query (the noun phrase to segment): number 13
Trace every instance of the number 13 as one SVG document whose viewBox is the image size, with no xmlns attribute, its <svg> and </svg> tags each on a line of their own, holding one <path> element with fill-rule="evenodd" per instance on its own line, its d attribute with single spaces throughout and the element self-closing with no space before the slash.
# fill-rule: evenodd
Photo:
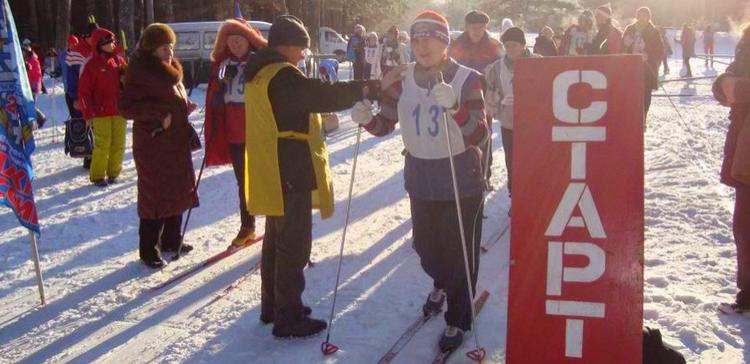
<svg viewBox="0 0 750 364">
<path fill-rule="evenodd" d="M 431 137 L 435 137 L 439 134 L 439 126 L 438 119 L 440 115 L 440 107 L 436 105 L 432 105 L 428 110 L 431 117 L 430 121 L 432 125 L 427 130 Z M 415 107 L 415 108 L 412 114 L 416 123 L 416 132 L 417 136 L 421 136 L 420 118 L 421 112 L 421 103 Z"/>
</svg>

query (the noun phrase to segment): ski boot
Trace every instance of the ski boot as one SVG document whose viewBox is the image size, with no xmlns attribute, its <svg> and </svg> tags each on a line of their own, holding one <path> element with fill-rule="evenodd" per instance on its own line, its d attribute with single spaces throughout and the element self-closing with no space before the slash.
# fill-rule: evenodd
<svg viewBox="0 0 750 364">
<path fill-rule="evenodd" d="M 293 337 L 298 338 L 311 336 L 319 333 L 323 331 L 327 328 L 327 324 L 325 321 L 308 317 L 305 317 L 297 321 L 288 325 L 274 325 L 272 332 L 273 335 L 278 338 L 286 338 Z"/>
<path fill-rule="evenodd" d="M 448 326 L 445 330 L 438 343 L 439 347 L 442 352 L 446 352 L 453 351 L 461 347 L 463 343 L 464 335 L 463 330 L 453 326 Z"/>
<path fill-rule="evenodd" d="M 251 228 L 246 228 L 242 227 L 238 234 L 232 241 L 228 248 L 229 250 L 241 248 L 243 246 L 254 240 L 257 236 L 255 230 Z"/>
<path fill-rule="evenodd" d="M 274 314 L 272 313 L 268 314 L 264 313 L 261 313 L 260 317 L 260 321 L 265 325 L 265 324 L 269 324 L 274 322 Z M 312 309 L 308 306 L 303 305 L 302 309 L 302 313 L 304 317 L 308 317 L 312 312 Z"/>
<path fill-rule="evenodd" d="M 446 299 L 446 292 L 442 289 L 434 289 L 428 296 L 426 302 L 423 306 L 423 315 L 428 316 L 441 312 Z"/>
</svg>

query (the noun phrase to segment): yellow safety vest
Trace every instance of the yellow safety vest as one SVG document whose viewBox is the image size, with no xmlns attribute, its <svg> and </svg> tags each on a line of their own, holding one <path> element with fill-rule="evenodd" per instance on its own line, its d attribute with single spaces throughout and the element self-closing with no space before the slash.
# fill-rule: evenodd
<svg viewBox="0 0 750 364">
<path fill-rule="evenodd" d="M 289 67 L 301 73 L 293 64 L 283 62 L 267 65 L 251 80 L 245 84 L 246 141 L 245 158 L 245 196 L 249 213 L 255 215 L 284 216 L 284 205 L 278 155 L 278 139 L 290 139 L 308 143 L 311 154 L 317 189 L 312 192 L 312 204 L 314 209 L 319 209 L 323 219 L 332 216 L 334 210 L 333 187 L 328 161 L 328 154 L 324 140 L 322 120 L 319 114 L 310 114 L 308 134 L 292 131 L 279 132 L 268 94 L 268 87 L 270 82 L 280 70 Z"/>
</svg>

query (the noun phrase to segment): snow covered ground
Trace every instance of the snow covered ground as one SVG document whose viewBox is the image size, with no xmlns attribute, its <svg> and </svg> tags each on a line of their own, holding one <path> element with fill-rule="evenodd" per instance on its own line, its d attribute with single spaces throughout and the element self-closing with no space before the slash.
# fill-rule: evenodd
<svg viewBox="0 0 750 364">
<path fill-rule="evenodd" d="M 223 249 L 236 232 L 239 224 L 234 175 L 229 167 L 207 169 L 200 188 L 201 207 L 194 211 L 186 241 L 197 249 L 161 271 L 153 271 L 138 263 L 135 172 L 129 134 L 122 181 L 103 190 L 90 185 L 79 161 L 64 157 L 61 131 L 48 127 L 36 133 L 37 147 L 34 160 L 37 177 L 34 184 L 43 233 L 40 248 L 49 304 L 40 308 L 26 234 L 8 209 L 0 209 L 0 363 L 84 362 L 299 363 L 375 363 L 417 315 L 430 285 L 411 246 L 409 206 L 403 187 L 401 143 L 399 133 L 380 139 L 363 134 L 338 301 L 331 341 L 343 349 L 329 358 L 321 355 L 319 347 L 325 336 L 301 340 L 273 340 L 270 327 L 259 324 L 260 283 L 257 273 L 224 298 L 207 306 L 217 293 L 243 275 L 259 258 L 259 247 L 251 247 L 167 290 L 155 292 L 149 289 Z M 717 183 L 728 112 L 710 98 L 710 80 L 664 83 L 666 93 L 696 95 L 672 98 L 680 115 L 665 97 L 655 96 L 646 131 L 646 196 L 645 324 L 662 330 L 665 340 L 683 353 L 691 363 L 741 363 L 750 361 L 745 345 L 750 338 L 750 322 L 746 318 L 722 316 L 714 310 L 717 303 L 731 300 L 734 293 L 735 251 L 731 229 L 733 191 Z M 330 308 L 356 131 L 347 114 L 342 112 L 342 127 L 328 139 L 336 191 L 337 211 L 332 220 L 315 219 L 313 255 L 314 266 L 306 271 L 308 285 L 304 297 L 317 317 L 327 317 Z M 492 363 L 503 362 L 506 324 L 509 233 L 483 257 L 479 287 L 492 293 L 478 323 L 478 333 Z M 493 182 L 497 189 L 488 196 L 484 235 L 488 239 L 506 223 L 508 204 L 503 156 L 499 141 L 495 142 Z M 398 357 L 397 363 L 428 363 L 444 323 L 440 319 L 431 321 Z M 41 95 L 40 104 L 54 124 L 52 98 Z M 717 74 L 695 59 L 693 72 L 698 76 Z M 61 97 L 56 100 L 58 123 L 67 115 Z M 192 98 L 202 103 L 203 89 L 197 89 Z M 454 356 L 453 363 L 469 362 L 462 354 Z M 198 129 L 202 123 L 201 112 L 192 117 Z M 671 62 L 673 74 L 682 67 L 676 59 Z M 200 165 L 202 151 L 193 155 L 196 168 Z"/>
</svg>

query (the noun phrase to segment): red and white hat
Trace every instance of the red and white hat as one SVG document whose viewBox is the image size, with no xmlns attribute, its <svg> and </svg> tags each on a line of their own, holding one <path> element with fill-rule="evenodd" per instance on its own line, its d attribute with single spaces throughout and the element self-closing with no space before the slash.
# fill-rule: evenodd
<svg viewBox="0 0 750 364">
<path fill-rule="evenodd" d="M 417 15 L 412 24 L 410 30 L 410 36 L 412 40 L 419 38 L 436 38 L 448 44 L 450 43 L 450 29 L 449 24 L 446 18 L 435 11 L 429 10 L 425 10 Z"/>
</svg>

